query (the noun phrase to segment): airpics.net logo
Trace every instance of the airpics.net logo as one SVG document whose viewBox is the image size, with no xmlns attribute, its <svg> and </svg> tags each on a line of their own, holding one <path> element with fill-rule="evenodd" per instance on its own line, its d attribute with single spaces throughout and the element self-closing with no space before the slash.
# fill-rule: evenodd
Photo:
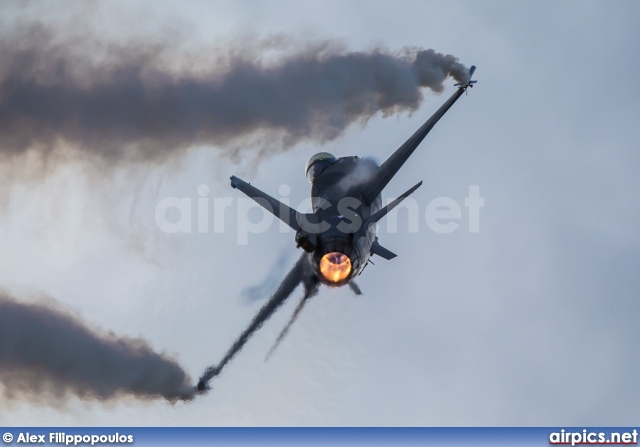
<svg viewBox="0 0 640 447">
<path fill-rule="evenodd" d="M 273 214 L 270 205 L 264 202 L 259 203 L 245 196 L 235 197 L 210 197 L 210 187 L 201 183 L 193 197 L 165 197 L 158 202 L 155 208 L 155 221 L 159 229 L 167 234 L 192 233 L 208 234 L 212 232 L 218 234 L 232 231 L 229 221 L 233 222 L 236 232 L 238 245 L 248 245 L 249 234 L 261 234 L 270 230 L 274 224 L 279 225 L 279 233 L 293 233 L 292 228 Z M 480 189 L 478 185 L 469 185 L 468 194 L 461 203 L 450 197 L 436 197 L 425 204 L 409 196 L 390 212 L 376 225 L 379 233 L 393 234 L 403 231 L 410 233 L 417 233 L 426 229 L 438 234 L 449 234 L 466 227 L 468 233 L 480 233 L 480 209 L 485 206 L 485 199 L 480 196 Z M 345 197 L 337 204 L 338 216 L 341 220 L 341 231 L 348 230 L 354 232 L 366 223 L 353 212 L 361 203 L 357 198 Z M 277 200 L 301 213 L 312 213 L 312 198 L 307 198 L 295 206 L 291 204 L 289 185 L 284 184 L 279 187 Z M 396 199 L 392 196 L 383 201 L 382 207 Z M 321 222 L 318 226 L 320 233 L 326 226 L 327 222 Z"/>
<path fill-rule="evenodd" d="M 550 433 L 549 440 L 549 445 L 569 445 L 573 446 L 584 445 L 638 445 L 638 433 L 636 429 L 625 431 L 613 431 L 607 432 L 583 429 L 580 431 L 576 431 L 561 429 L 562 430 Z"/>
</svg>

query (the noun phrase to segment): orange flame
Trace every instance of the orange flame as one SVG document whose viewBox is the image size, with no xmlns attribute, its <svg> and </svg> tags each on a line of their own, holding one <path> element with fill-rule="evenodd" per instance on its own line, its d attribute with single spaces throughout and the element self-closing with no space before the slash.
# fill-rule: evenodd
<svg viewBox="0 0 640 447">
<path fill-rule="evenodd" d="M 352 267 L 349 257 L 342 253 L 336 252 L 332 252 L 324 255 L 321 259 L 319 265 L 320 271 L 324 277 L 324 278 L 333 283 L 337 283 L 347 278 L 351 272 Z"/>
</svg>

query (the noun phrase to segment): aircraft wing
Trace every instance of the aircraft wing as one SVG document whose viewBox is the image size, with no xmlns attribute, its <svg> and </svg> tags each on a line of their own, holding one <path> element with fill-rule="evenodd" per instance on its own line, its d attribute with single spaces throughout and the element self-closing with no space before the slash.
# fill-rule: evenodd
<svg viewBox="0 0 640 447">
<path fill-rule="evenodd" d="M 377 237 L 376 238 L 374 242 L 371 247 L 371 253 L 379 256 L 387 260 L 390 260 L 396 257 L 397 255 L 379 244 Z"/>
<path fill-rule="evenodd" d="M 421 181 L 404 193 L 399 197 L 388 204 L 384 207 L 379 210 L 365 221 L 363 227 L 368 229 L 370 225 L 377 222 L 385 216 L 405 199 L 422 185 L 422 181 Z"/>
<path fill-rule="evenodd" d="M 216 365 L 208 367 L 200 378 L 197 387 L 198 391 L 204 391 L 208 389 L 208 382 L 220 373 L 224 367 L 244 346 L 249 339 L 271 316 L 289 297 L 300 284 L 306 287 L 310 280 L 305 264 L 307 254 L 303 253 L 291 270 L 282 281 L 278 288 L 274 293 L 258 312 L 249 325 L 234 342 L 221 361 Z M 306 294 L 311 293 L 307 290 Z"/>
<path fill-rule="evenodd" d="M 258 203 L 258 204 L 277 217 L 297 232 L 301 229 L 299 222 L 303 221 L 304 218 L 302 214 L 286 205 L 246 182 L 234 176 L 230 177 L 232 187 L 241 191 Z"/>
<path fill-rule="evenodd" d="M 371 204 L 382 191 L 393 177 L 412 154 L 429 132 L 466 90 L 466 88 L 472 86 L 475 81 L 469 80 L 467 83 L 458 85 L 458 88 L 444 104 L 399 148 L 380 166 L 373 180 L 363 193 L 364 200 L 367 204 Z M 475 70 L 475 66 L 471 66 L 470 77 Z"/>
</svg>

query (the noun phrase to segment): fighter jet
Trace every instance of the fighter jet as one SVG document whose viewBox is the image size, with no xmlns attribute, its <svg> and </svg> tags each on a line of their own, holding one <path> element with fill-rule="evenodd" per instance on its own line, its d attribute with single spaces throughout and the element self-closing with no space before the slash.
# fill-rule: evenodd
<svg viewBox="0 0 640 447">
<path fill-rule="evenodd" d="M 312 213 L 303 214 L 280 202 L 257 188 L 234 176 L 230 178 L 232 187 L 241 191 L 295 230 L 295 242 L 303 251 L 302 255 L 269 300 L 259 311 L 249 326 L 238 338 L 223 358 L 220 363 L 207 369 L 198 382 L 197 389 L 202 392 L 208 389 L 208 383 L 242 348 L 249 338 L 284 302 L 301 283 L 304 289 L 303 297 L 287 325 L 280 334 L 268 357 L 282 340 L 308 300 L 316 294 L 321 284 L 332 287 L 349 286 L 355 294 L 360 295 L 361 291 L 353 280 L 363 272 L 373 255 L 389 260 L 397 256 L 380 244 L 376 235 L 376 225 L 383 217 L 417 189 L 423 182 L 419 182 L 386 206 L 382 207 L 381 192 L 419 145 L 434 126 L 475 81 L 471 79 L 476 67 L 472 65 L 467 82 L 455 84 L 458 88 L 444 104 L 402 145 L 379 167 L 372 159 L 353 156 L 338 158 L 326 152 L 321 152 L 311 157 L 305 167 L 306 176 L 311 185 Z"/>
</svg>

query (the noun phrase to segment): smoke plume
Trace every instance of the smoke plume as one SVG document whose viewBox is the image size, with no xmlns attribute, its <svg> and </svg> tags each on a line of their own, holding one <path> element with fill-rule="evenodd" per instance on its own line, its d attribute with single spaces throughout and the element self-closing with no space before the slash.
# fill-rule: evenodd
<svg viewBox="0 0 640 447">
<path fill-rule="evenodd" d="M 74 37 L 42 24 L 21 24 L 0 33 L 0 161 L 33 153 L 51 160 L 56 151 L 72 149 L 74 154 L 84 154 L 101 166 L 128 162 L 145 163 L 161 161 L 197 146 L 225 147 L 224 154 L 237 157 L 249 146 L 254 164 L 266 152 L 284 150 L 304 139 L 322 143 L 338 137 L 352 122 L 364 122 L 375 115 L 417 110 L 423 98 L 422 87 L 439 93 L 447 76 L 466 83 L 469 71 L 453 56 L 441 54 L 429 49 L 406 48 L 394 53 L 382 48 L 350 53 L 332 42 L 294 44 L 294 39 L 280 36 L 264 40 L 242 41 L 217 54 L 213 49 L 178 53 L 173 42 L 155 39 L 139 40 L 126 45 L 101 41 L 91 36 Z M 22 304 L 0 293 L 0 380 L 9 396 L 23 393 L 73 395 L 104 400 L 126 394 L 142 398 L 163 398 L 169 401 L 192 398 L 194 391 L 185 372 L 176 362 L 153 351 L 144 341 L 97 334 L 73 317 L 48 305 Z M 291 294 L 305 275 L 302 257 L 219 364 L 208 369 L 199 382 L 205 385 L 241 349 L 249 338 Z"/>
<path fill-rule="evenodd" d="M 276 290 L 286 272 L 287 264 L 291 257 L 291 251 L 283 250 L 278 257 L 276 261 L 272 264 L 263 281 L 257 284 L 244 288 L 241 292 L 243 299 L 246 303 L 251 303 L 261 301 L 270 296 L 273 291 Z"/>
<path fill-rule="evenodd" d="M 129 395 L 144 399 L 155 399 L 162 398 L 172 402 L 190 399 L 194 396 L 194 389 L 187 374 L 174 360 L 155 352 L 143 339 L 119 338 L 112 334 L 98 334 L 70 315 L 47 305 L 21 303 L 0 292 L 0 382 L 5 386 L 5 395 L 10 398 L 26 394 L 45 401 L 53 397 L 58 401 L 71 393 L 81 398 L 104 400 Z"/>
<path fill-rule="evenodd" d="M 72 147 L 111 163 L 127 160 L 146 161 L 160 160 L 190 147 L 206 145 L 225 146 L 225 154 L 238 155 L 248 144 L 262 151 L 283 150 L 304 139 L 323 142 L 336 138 L 353 122 L 364 121 L 378 113 L 386 114 L 417 109 L 423 98 L 421 88 L 425 87 L 437 92 L 443 91 L 443 81 L 450 76 L 463 83 L 468 76 L 467 70 L 454 56 L 441 54 L 429 49 L 406 48 L 396 53 L 380 48 L 362 52 L 348 52 L 331 42 L 311 43 L 302 47 L 286 37 L 242 42 L 220 54 L 203 49 L 196 53 L 175 52 L 176 45 L 162 41 L 137 41 L 127 45 L 101 42 L 90 36 L 69 37 L 54 29 L 32 24 L 8 31 L 0 41 L 0 156 L 21 155 L 31 148 L 44 155 L 57 147 Z"/>
<path fill-rule="evenodd" d="M 309 282 L 310 274 L 310 267 L 307 253 L 303 253 L 296 263 L 281 282 L 277 289 L 271 296 L 254 317 L 250 324 L 236 340 L 220 362 L 207 368 L 199 379 L 198 385 L 198 389 L 204 390 L 208 386 L 208 382 L 220 373 L 226 365 L 229 362 L 241 351 L 249 339 L 273 314 L 291 295 L 301 283 L 305 286 L 305 295 L 309 294 L 308 287 L 305 283 Z"/>
</svg>

